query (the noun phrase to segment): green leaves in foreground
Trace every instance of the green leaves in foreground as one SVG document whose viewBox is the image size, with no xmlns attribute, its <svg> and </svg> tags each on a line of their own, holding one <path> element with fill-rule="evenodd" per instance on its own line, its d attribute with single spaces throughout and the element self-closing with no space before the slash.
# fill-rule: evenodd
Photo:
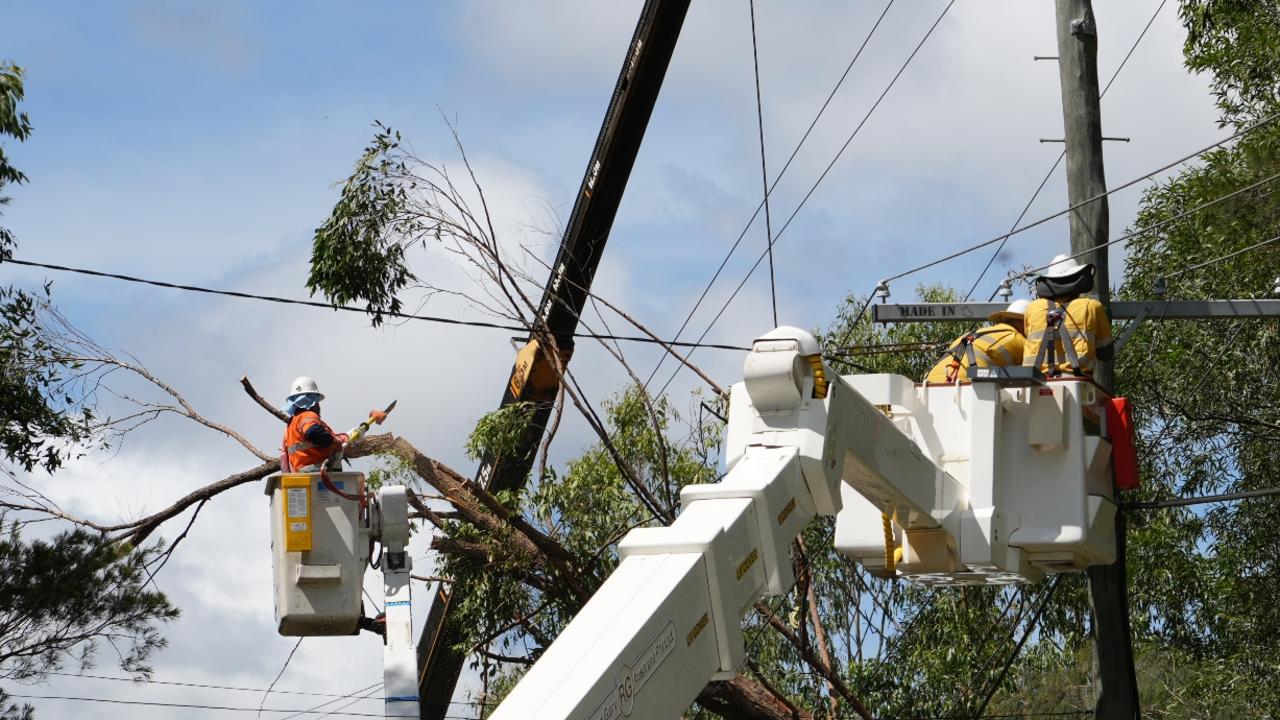
<svg viewBox="0 0 1280 720">
<path fill-rule="evenodd" d="M 92 662 L 93 654 L 104 643 L 111 647 L 124 671 L 141 676 L 149 674 L 148 658 L 166 644 L 157 631 L 157 624 L 175 619 L 179 612 L 160 591 L 148 590 L 147 564 L 161 556 L 161 547 L 132 551 L 102 535 L 79 529 L 61 533 L 48 540 L 25 540 L 15 524 L 5 525 L 0 517 L 0 637 L 0 678 L 19 680 L 38 679 L 70 660 L 85 668 Z"/>
</svg>

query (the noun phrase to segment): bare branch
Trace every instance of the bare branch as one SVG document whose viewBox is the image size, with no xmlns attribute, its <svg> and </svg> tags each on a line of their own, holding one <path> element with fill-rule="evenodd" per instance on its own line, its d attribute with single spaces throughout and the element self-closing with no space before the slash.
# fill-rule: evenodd
<svg viewBox="0 0 1280 720">
<path fill-rule="evenodd" d="M 241 378 L 240 382 L 246 394 L 268 412 L 286 424 L 289 422 L 289 417 L 283 412 L 263 398 L 256 390 L 247 376 Z"/>
</svg>

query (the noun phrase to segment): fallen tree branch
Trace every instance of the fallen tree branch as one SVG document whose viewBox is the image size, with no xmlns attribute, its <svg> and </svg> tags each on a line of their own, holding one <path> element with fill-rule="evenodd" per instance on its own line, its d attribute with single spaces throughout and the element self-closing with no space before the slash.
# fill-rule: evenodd
<svg viewBox="0 0 1280 720">
<path fill-rule="evenodd" d="M 705 708 L 727 718 L 738 720 L 786 720 L 790 719 L 811 720 L 812 714 L 796 714 L 793 707 L 779 700 L 776 695 L 757 682 L 740 675 L 731 680 L 709 683 L 699 695 L 696 701 Z"/>
<path fill-rule="evenodd" d="M 450 468 L 427 457 L 401 437 L 392 444 L 394 450 L 409 461 L 416 474 L 439 491 L 465 518 L 467 522 L 485 531 L 492 537 L 509 539 L 516 544 L 518 552 L 527 557 L 543 557 L 550 568 L 554 570 L 579 603 L 585 603 L 591 593 L 580 583 L 574 555 L 557 542 L 540 531 L 517 513 L 513 513 L 490 493 Z M 414 508 L 421 513 L 427 506 L 419 502 Z"/>
<path fill-rule="evenodd" d="M 126 541 L 135 547 L 139 546 L 164 522 L 180 514 L 193 504 L 209 499 L 239 485 L 259 480 L 279 471 L 279 459 L 267 461 L 255 467 L 193 491 L 163 510 L 131 523 L 115 527 L 127 531 L 114 539 Z M 362 438 L 348 447 L 345 456 L 352 459 L 365 456 L 388 449 L 395 438 L 390 433 Z"/>
</svg>

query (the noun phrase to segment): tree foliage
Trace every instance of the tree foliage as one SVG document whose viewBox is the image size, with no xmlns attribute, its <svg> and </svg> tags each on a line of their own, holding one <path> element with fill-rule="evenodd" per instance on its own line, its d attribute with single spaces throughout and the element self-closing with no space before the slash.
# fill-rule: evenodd
<svg viewBox="0 0 1280 720">
<path fill-rule="evenodd" d="M 1273 498 L 1135 514 L 1131 521 L 1131 545 L 1139 572 L 1132 573 L 1135 630 L 1146 653 L 1166 658 L 1176 670 L 1151 676 L 1167 717 L 1194 717 L 1196 707 L 1233 707 L 1244 717 L 1280 713 L 1280 573 L 1275 550 L 1280 544 L 1280 506 Z M 1135 334 L 1119 365 L 1123 386 L 1140 412 L 1144 499 L 1191 496 L 1280 486 L 1280 329 L 1274 321 L 1152 322 Z M 1260 244 L 1280 234 L 1280 206 L 1274 181 L 1136 239 L 1130 247 L 1129 269 L 1121 294 L 1127 299 L 1148 299 L 1159 279 L 1166 278 L 1169 299 L 1258 298 L 1268 296 L 1280 270 L 1280 244 Z M 1208 74 L 1225 123 L 1244 126 L 1270 119 L 1280 108 L 1280 7 L 1274 2 L 1188 1 L 1182 5 L 1188 68 Z M 1230 147 L 1212 151 L 1201 163 L 1146 191 L 1136 223 L 1137 228 L 1153 226 L 1191 208 L 1280 173 L 1280 128 L 1268 123 Z"/>
<path fill-rule="evenodd" d="M 376 325 L 386 312 L 399 313 L 402 303 L 396 294 L 415 279 L 405 260 L 405 238 L 418 239 L 423 229 L 420 218 L 406 211 L 411 188 L 399 180 L 408 170 L 405 158 L 399 154 L 401 138 L 399 132 L 376 122 L 377 133 L 362 153 L 351 176 L 346 181 L 329 218 L 315 231 L 311 267 L 307 285 L 312 292 L 320 291 L 333 304 L 364 302 Z"/>
<path fill-rule="evenodd" d="M 31 127 L 27 114 L 18 110 L 18 105 L 24 97 L 23 80 L 23 69 L 9 63 L 0 62 L 0 137 L 8 136 L 22 142 L 30 135 Z M 0 206 L 7 204 L 10 199 L 3 194 L 5 186 L 11 183 L 22 183 L 26 181 L 26 175 L 13 166 L 4 150 L 4 146 L 0 142 Z M 14 244 L 14 239 L 10 231 L 0 225 L 0 262 L 11 257 Z"/>
<path fill-rule="evenodd" d="M 158 590 L 148 590 L 148 567 L 164 554 L 160 546 L 139 550 L 104 533 L 77 528 L 43 539 L 25 539 L 19 528 L 31 519 L 29 512 L 49 510 L 49 500 L 19 477 L 36 470 L 52 473 L 87 444 L 112 431 L 112 421 L 96 422 L 85 380 L 95 375 L 84 367 L 77 353 L 92 343 L 85 338 L 60 333 L 68 327 L 50 303 L 48 284 L 39 293 L 11 286 L 0 288 L 0 475 L 3 479 L 0 503 L 0 679 L 36 681 L 74 659 L 81 668 L 91 665 L 95 650 L 105 643 L 115 651 L 121 668 L 140 677 L 149 674 L 148 657 L 165 644 L 156 627 L 179 613 Z M 29 117 L 17 108 L 24 95 L 23 71 L 12 64 L 0 64 L 0 135 L 22 141 L 32 133 Z M 0 147 L 0 193 L 7 184 L 27 181 Z M 6 694 L 0 690 L 0 717 L 17 720 L 32 717 L 31 707 L 6 704 Z M 11 232 L 0 227 L 0 263 L 11 257 L 16 241 Z M 10 199 L 0 194 L 0 206 Z M 8 502 L 11 495 L 24 502 Z M 18 509 L 7 516 L 4 509 Z"/>
<path fill-rule="evenodd" d="M 173 620 L 179 613 L 160 592 L 147 589 L 149 563 L 161 554 L 163 547 L 134 552 L 100 534 L 78 529 L 63 532 L 47 540 L 25 540 L 16 524 L 6 526 L 0 542 L 0 616 L 0 679 L 31 680 L 62 667 L 69 658 L 76 658 L 80 667 L 87 667 L 102 644 L 109 644 L 118 656 L 122 670 L 146 676 L 150 655 L 165 644 L 155 627 L 155 622 Z"/>
<path fill-rule="evenodd" d="M 972 717 L 978 713 L 1031 716 L 1090 711 L 1095 678 L 1087 584 L 1083 575 L 1068 575 L 1031 587 L 926 590 L 898 580 L 880 580 L 832 551 L 832 523 L 817 521 L 793 549 L 798 584 L 786 597 L 770 601 L 746 621 L 750 679 L 774 690 L 801 717 L 851 717 L 858 701 L 877 717 Z M 472 632 L 461 644 L 483 667 L 486 707 L 491 708 L 547 646 L 617 562 L 615 543 L 628 528 L 660 522 L 633 485 L 673 505 L 681 484 L 714 478 L 716 424 L 700 418 L 690 439 L 672 438 L 670 401 L 627 390 L 607 407 L 607 436 L 562 468 L 539 471 L 525 493 L 480 502 L 483 492 L 456 478 L 440 485 L 468 491 L 489 516 L 464 503 L 458 516 L 436 518 L 445 571 L 476 588 L 461 609 Z M 1129 522 L 1130 600 L 1144 713 L 1158 718 L 1261 717 L 1280 714 L 1280 502 L 1260 500 L 1196 508 L 1133 512 Z M 1136 407 L 1143 486 L 1122 500 L 1141 500 L 1280 486 L 1280 330 L 1274 322 L 1150 322 L 1138 330 L 1117 360 L 1117 383 Z M 378 319 L 400 290 L 417 281 L 404 260 L 404 250 L 441 232 L 472 236 L 474 247 L 497 246 L 481 222 L 439 223 L 455 194 L 426 191 L 435 202 L 422 203 L 421 168 L 448 176 L 402 151 L 399 136 L 380 125 L 326 226 L 317 231 L 313 284 L 334 301 L 363 300 Z M 1128 270 L 1117 297 L 1148 300 L 1158 278 L 1167 278 L 1170 299 L 1256 298 L 1269 291 L 1280 266 L 1280 243 L 1252 247 L 1280 234 L 1280 214 L 1273 183 L 1135 237 L 1129 246 Z M 1186 66 L 1207 75 L 1225 124 L 1247 127 L 1280 111 L 1280 3 L 1239 0 L 1181 0 Z M 889 372 L 920 379 L 961 328 L 944 323 L 875 327 L 864 314 L 866 298 L 849 297 L 819 337 L 831 363 L 848 372 Z M 1146 191 L 1133 230 L 1143 230 L 1280 171 L 1280 131 L 1269 124 Z M 518 408 L 482 421 L 468 449 L 477 456 L 518 433 L 528 415 Z M 925 301 L 956 300 L 946 287 L 918 289 Z M 704 695 L 690 717 L 725 713 Z M 487 272 L 495 296 L 508 276 Z"/>
</svg>

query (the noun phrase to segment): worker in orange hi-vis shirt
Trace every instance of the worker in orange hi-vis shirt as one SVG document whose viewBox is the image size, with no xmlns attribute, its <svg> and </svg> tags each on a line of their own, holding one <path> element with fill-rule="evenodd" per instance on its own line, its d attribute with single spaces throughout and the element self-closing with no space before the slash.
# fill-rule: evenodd
<svg viewBox="0 0 1280 720">
<path fill-rule="evenodd" d="M 291 386 L 285 413 L 290 419 L 284 435 L 281 460 L 282 470 L 286 472 L 318 472 L 349 439 L 347 433 L 337 433 L 320 418 L 320 403 L 324 398 L 315 381 L 309 377 L 301 376 L 296 379 Z M 371 410 L 370 419 L 380 424 L 387 417 L 384 411 Z"/>
</svg>

